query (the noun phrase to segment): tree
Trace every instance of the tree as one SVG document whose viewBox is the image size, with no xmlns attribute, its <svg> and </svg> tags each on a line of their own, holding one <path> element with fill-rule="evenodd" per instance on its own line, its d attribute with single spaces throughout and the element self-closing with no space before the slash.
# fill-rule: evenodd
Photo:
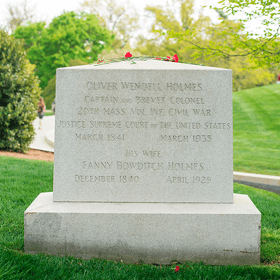
<svg viewBox="0 0 280 280">
<path fill-rule="evenodd" d="M 57 68 L 69 66 L 69 61 L 72 59 L 79 59 L 85 62 L 90 63 L 97 60 L 99 53 L 104 49 L 109 47 L 113 40 L 113 37 L 109 31 L 99 25 L 98 20 L 94 15 L 83 13 L 77 14 L 73 12 L 68 12 L 54 18 L 48 27 L 46 27 L 44 22 L 40 22 L 18 27 L 15 31 L 14 36 L 16 38 L 24 39 L 26 48 L 28 53 L 28 58 L 30 62 L 36 65 L 36 72 L 41 82 L 40 84 L 43 89 L 47 85 L 48 81 L 54 77 Z"/>
<path fill-rule="evenodd" d="M 0 149 L 5 150 L 20 151 L 24 152 L 28 150 L 31 142 L 35 134 L 33 126 L 33 122 L 36 117 L 36 110 L 41 91 L 39 87 L 39 82 L 34 73 L 34 66 L 30 64 L 26 58 L 26 54 L 22 44 L 19 40 L 15 40 L 12 36 L 8 35 L 5 31 L 0 30 Z"/>
<path fill-rule="evenodd" d="M 134 37 L 136 32 L 139 27 L 139 16 L 135 8 L 128 3 L 127 1 L 120 4 L 115 0 L 92 0 L 88 1 L 86 0 L 81 3 L 81 10 L 86 12 L 92 14 L 96 15 L 100 21 L 100 24 L 105 28 L 111 31 L 115 35 L 115 39 L 112 45 L 113 50 L 119 49 L 128 48 L 130 40 Z"/>
<path fill-rule="evenodd" d="M 221 16 L 221 23 L 212 25 L 203 29 L 194 29 L 183 32 L 169 32 L 170 38 L 175 38 L 187 41 L 197 50 L 209 57 L 216 57 L 218 56 L 226 58 L 233 57 L 241 57 L 248 62 L 253 63 L 255 67 L 265 67 L 278 66 L 280 61 L 280 50 L 279 46 L 280 40 L 279 34 L 280 28 L 280 2 L 276 0 L 220 0 L 220 7 L 210 7 L 218 11 Z M 195 39 L 203 32 L 206 37 L 215 32 L 218 37 L 222 38 L 226 36 L 231 44 L 229 45 L 225 42 L 209 40 L 207 45 L 196 44 Z M 238 17 L 238 20 L 235 20 L 235 28 L 232 29 L 233 21 L 230 16 Z M 254 25 L 254 31 L 250 30 L 249 23 Z M 259 28 L 255 28 L 258 21 L 260 24 Z"/>
<path fill-rule="evenodd" d="M 27 0 L 23 0 L 23 1 L 15 5 L 8 3 L 7 8 L 8 12 L 7 25 L 8 30 L 9 30 L 13 33 L 16 28 L 21 25 L 26 23 L 31 22 L 35 19 L 36 14 L 36 10 L 35 5 L 31 5 L 29 1 Z"/>
<path fill-rule="evenodd" d="M 228 48 L 236 48 L 230 36 L 225 33 L 222 36 L 215 30 L 224 28 L 223 23 L 216 24 L 212 24 L 209 18 L 201 14 L 195 20 L 194 13 L 194 1 L 190 0 L 173 0 L 170 6 L 165 7 L 159 6 L 153 7 L 149 6 L 145 8 L 153 15 L 155 21 L 151 28 L 151 32 L 158 35 L 148 40 L 141 38 L 138 43 L 137 50 L 143 54 L 157 56 L 164 56 L 178 54 L 180 61 L 216 67 L 232 69 L 233 73 L 233 90 L 236 91 L 256 86 L 268 84 L 275 81 L 275 75 L 266 67 L 255 69 L 255 63 L 246 60 L 241 57 L 230 57 L 212 54 L 211 56 L 207 51 L 202 51 L 206 48 L 210 48 L 213 44 L 227 47 Z M 241 24 L 230 20 L 228 23 L 231 29 L 235 31 L 238 30 Z M 203 30 L 210 31 L 206 34 Z M 220 51 L 216 49 L 217 54 Z"/>
<path fill-rule="evenodd" d="M 155 56 L 165 56 L 177 53 L 182 61 L 187 61 L 195 63 L 200 63 L 202 61 L 191 59 L 193 52 L 190 50 L 186 51 L 188 44 L 185 42 L 180 42 L 175 38 L 169 38 L 169 32 L 184 32 L 187 30 L 194 28 L 201 28 L 206 26 L 210 23 L 210 18 L 199 13 L 198 19 L 194 19 L 194 0 L 172 0 L 172 2 L 165 7 L 163 6 L 147 6 L 146 9 L 154 18 L 154 22 L 151 26 L 150 32 L 155 35 L 152 38 L 147 40 L 144 36 L 138 39 L 138 44 L 136 50 L 143 54 Z M 156 33 L 159 29 L 161 32 L 158 37 Z M 197 38 L 200 42 L 202 39 Z"/>
</svg>

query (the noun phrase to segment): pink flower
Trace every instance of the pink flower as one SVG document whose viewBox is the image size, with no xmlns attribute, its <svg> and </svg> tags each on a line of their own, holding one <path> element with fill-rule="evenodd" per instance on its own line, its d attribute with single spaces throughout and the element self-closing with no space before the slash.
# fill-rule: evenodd
<svg viewBox="0 0 280 280">
<path fill-rule="evenodd" d="M 177 54 L 175 54 L 172 58 L 172 59 L 174 62 L 178 62 L 179 60 Z"/>
<path fill-rule="evenodd" d="M 170 56 L 167 56 L 168 61 L 170 58 Z"/>
<path fill-rule="evenodd" d="M 180 267 L 178 266 L 176 266 L 175 271 L 175 272 L 179 272 Z"/>
<path fill-rule="evenodd" d="M 161 60 L 161 58 L 157 57 L 156 56 L 156 60 Z"/>
<path fill-rule="evenodd" d="M 125 58 L 129 58 L 132 57 L 132 54 L 129 52 L 128 51 L 125 55 Z"/>
</svg>

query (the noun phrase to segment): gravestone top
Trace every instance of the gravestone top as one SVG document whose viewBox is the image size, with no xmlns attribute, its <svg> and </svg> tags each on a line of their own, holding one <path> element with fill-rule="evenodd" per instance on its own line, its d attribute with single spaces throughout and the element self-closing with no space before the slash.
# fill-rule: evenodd
<svg viewBox="0 0 280 280">
<path fill-rule="evenodd" d="M 64 71 L 75 69 L 87 69 L 96 70 L 107 69 L 105 70 L 112 69 L 139 69 L 150 70 L 148 69 L 155 70 L 172 70 L 176 69 L 180 70 L 184 70 L 188 69 L 193 70 L 203 70 L 208 71 L 221 70 L 225 70 L 231 72 L 231 70 L 214 67 L 209 67 L 195 64 L 177 63 L 169 61 L 165 61 L 150 59 L 145 61 L 141 60 L 131 60 L 116 62 L 101 64 L 97 65 L 97 64 L 93 65 L 93 64 L 60 68 L 65 70 Z"/>
<path fill-rule="evenodd" d="M 57 69 L 54 184 L 54 201 L 105 202 L 153 202 L 232 203 L 233 198 L 232 149 L 232 91 L 231 70 L 170 62 L 150 60 L 137 62 L 126 61 L 96 66 L 90 65 Z"/>
</svg>

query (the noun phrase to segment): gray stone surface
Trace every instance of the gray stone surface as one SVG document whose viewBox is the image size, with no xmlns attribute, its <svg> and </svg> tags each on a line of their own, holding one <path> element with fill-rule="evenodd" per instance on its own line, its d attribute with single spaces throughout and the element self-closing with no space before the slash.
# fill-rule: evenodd
<svg viewBox="0 0 280 280">
<path fill-rule="evenodd" d="M 251 201 L 248 196 L 234 194 L 234 204 L 150 203 L 89 203 L 53 202 L 53 193 L 41 193 L 25 212 L 25 253 L 44 253 L 58 255 L 68 255 L 86 259 L 94 257 L 133 263 L 138 262 L 168 264 L 175 260 L 183 263 L 187 261 L 202 261 L 207 264 L 218 265 L 236 264 L 241 265 L 250 265 L 259 264 L 260 258 L 260 213 Z"/>
<path fill-rule="evenodd" d="M 232 148 L 232 115 L 231 70 L 152 60 L 146 62 L 138 61 L 134 65 L 129 62 L 122 62 L 99 66 L 91 65 L 58 69 L 57 76 L 55 142 L 54 201 L 119 202 L 170 202 L 233 203 Z"/>
<path fill-rule="evenodd" d="M 54 148 L 54 129 L 51 130 L 50 130 L 46 133 L 45 137 L 45 141 L 52 147 Z"/>
<path fill-rule="evenodd" d="M 240 172 L 233 172 L 234 180 L 239 181 L 249 182 L 266 185 L 272 185 L 280 187 L 280 176 L 267 175 L 259 174 L 248 173 Z"/>
<path fill-rule="evenodd" d="M 246 185 L 261 189 L 265 189 L 265 190 L 279 194 L 280 194 L 280 176 L 265 175 L 261 174 L 256 174 L 240 172 L 233 172 L 233 179 L 235 183 L 245 184 Z"/>
<path fill-rule="evenodd" d="M 41 193 L 25 212 L 25 252 L 67 255 L 83 258 L 101 258 L 120 261 L 168 264 L 172 261 L 202 261 L 208 264 L 225 264 L 251 265 L 260 263 L 260 225 L 261 215 L 247 195 L 233 195 L 231 70 L 159 61 L 137 61 L 135 65 L 125 61 L 96 67 L 92 65 L 57 69 L 57 79 L 55 137 L 54 193 Z"/>
<path fill-rule="evenodd" d="M 54 146 L 50 145 L 46 140 L 46 132 L 51 131 L 49 130 L 54 130 L 55 122 L 55 117 L 53 116 L 44 116 L 42 122 L 42 129 L 39 129 L 39 118 L 36 118 L 33 123 L 33 126 L 35 130 L 35 137 L 29 147 L 33 149 L 35 149 L 45 151 L 54 152 Z"/>
</svg>

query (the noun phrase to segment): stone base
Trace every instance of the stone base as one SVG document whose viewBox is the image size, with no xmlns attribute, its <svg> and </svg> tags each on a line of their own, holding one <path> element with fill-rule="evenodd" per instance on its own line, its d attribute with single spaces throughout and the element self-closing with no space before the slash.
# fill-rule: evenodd
<svg viewBox="0 0 280 280">
<path fill-rule="evenodd" d="M 98 258 L 135 263 L 139 262 L 161 264 L 168 264 L 173 261 L 177 261 L 181 263 L 188 261 L 196 262 L 201 261 L 206 264 L 217 265 L 256 265 L 260 263 L 260 250 L 261 214 L 251 201 L 247 195 L 234 194 L 234 204 L 152 203 L 83 203 L 53 202 L 53 193 L 41 193 L 25 212 L 24 229 L 25 252 L 33 254 L 38 253 L 43 253 L 62 256 L 67 255 L 85 259 Z"/>
</svg>

